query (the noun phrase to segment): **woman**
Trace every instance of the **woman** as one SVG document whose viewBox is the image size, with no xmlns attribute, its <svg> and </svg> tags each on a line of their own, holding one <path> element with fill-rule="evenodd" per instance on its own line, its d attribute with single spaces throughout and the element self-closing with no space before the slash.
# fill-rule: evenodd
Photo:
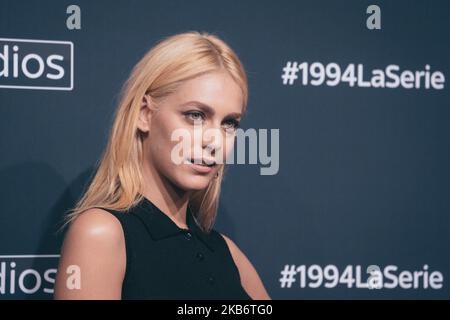
<svg viewBox="0 0 450 320">
<path fill-rule="evenodd" d="M 224 160 L 231 150 L 238 125 L 247 104 L 247 80 L 243 66 L 231 48 L 216 36 L 207 33 L 187 32 L 166 38 L 149 51 L 134 68 L 124 87 L 107 146 L 95 175 L 86 192 L 68 217 L 69 228 L 64 241 L 55 286 L 55 299 L 270 299 L 257 272 L 245 255 L 230 238 L 213 229 L 224 170 Z M 180 141 L 173 138 L 174 133 L 181 130 L 194 138 L 183 142 L 183 162 L 175 160 Z M 203 134 L 195 140 L 199 128 L 219 132 L 219 138 L 209 139 Z"/>
</svg>

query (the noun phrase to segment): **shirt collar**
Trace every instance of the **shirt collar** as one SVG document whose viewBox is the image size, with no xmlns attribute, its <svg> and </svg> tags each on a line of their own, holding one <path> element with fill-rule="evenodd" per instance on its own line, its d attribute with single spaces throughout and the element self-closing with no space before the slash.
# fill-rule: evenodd
<svg viewBox="0 0 450 320">
<path fill-rule="evenodd" d="M 147 198 L 143 197 L 142 201 L 138 204 L 133 212 L 142 220 L 151 236 L 155 240 L 159 240 L 186 232 L 186 230 L 179 227 L 163 212 Z M 205 233 L 198 225 L 188 205 L 186 215 L 186 221 L 190 232 L 194 234 L 199 239 L 212 251 L 214 251 L 214 249 L 210 243 L 210 233 Z"/>
</svg>

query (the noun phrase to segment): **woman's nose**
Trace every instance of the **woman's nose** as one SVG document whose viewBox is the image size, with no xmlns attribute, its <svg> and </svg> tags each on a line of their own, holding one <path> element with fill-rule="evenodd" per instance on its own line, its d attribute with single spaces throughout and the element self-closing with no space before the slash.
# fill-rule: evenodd
<svg viewBox="0 0 450 320">
<path fill-rule="evenodd" d="M 213 155 L 220 150 L 223 144 L 223 136 L 221 133 L 220 129 L 214 128 L 208 128 L 204 133 L 203 142 L 203 146 L 202 144 L 203 149 L 209 152 L 209 154 Z"/>
<path fill-rule="evenodd" d="M 214 144 L 209 144 L 204 147 L 204 149 L 206 152 L 212 156 L 214 156 L 216 152 L 216 148 Z"/>
</svg>

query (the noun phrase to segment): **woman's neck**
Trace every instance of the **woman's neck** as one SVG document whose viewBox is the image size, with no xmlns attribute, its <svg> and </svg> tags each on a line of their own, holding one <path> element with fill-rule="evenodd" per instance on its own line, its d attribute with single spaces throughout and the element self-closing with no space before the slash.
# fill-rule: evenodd
<svg viewBox="0 0 450 320">
<path fill-rule="evenodd" d="M 144 165 L 143 167 L 144 189 L 141 193 L 171 219 L 179 228 L 188 228 L 187 224 L 186 215 L 190 194 L 187 192 L 178 188 L 165 178 L 160 175 L 156 170 Z"/>
</svg>

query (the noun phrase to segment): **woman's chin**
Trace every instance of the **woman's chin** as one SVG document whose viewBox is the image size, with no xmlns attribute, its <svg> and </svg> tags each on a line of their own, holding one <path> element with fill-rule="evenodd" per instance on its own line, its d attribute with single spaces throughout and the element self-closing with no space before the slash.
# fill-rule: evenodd
<svg viewBox="0 0 450 320">
<path fill-rule="evenodd" d="M 198 191 L 207 188 L 212 178 L 208 175 L 195 175 L 193 174 L 183 178 L 180 184 L 183 189 L 187 191 Z"/>
</svg>

